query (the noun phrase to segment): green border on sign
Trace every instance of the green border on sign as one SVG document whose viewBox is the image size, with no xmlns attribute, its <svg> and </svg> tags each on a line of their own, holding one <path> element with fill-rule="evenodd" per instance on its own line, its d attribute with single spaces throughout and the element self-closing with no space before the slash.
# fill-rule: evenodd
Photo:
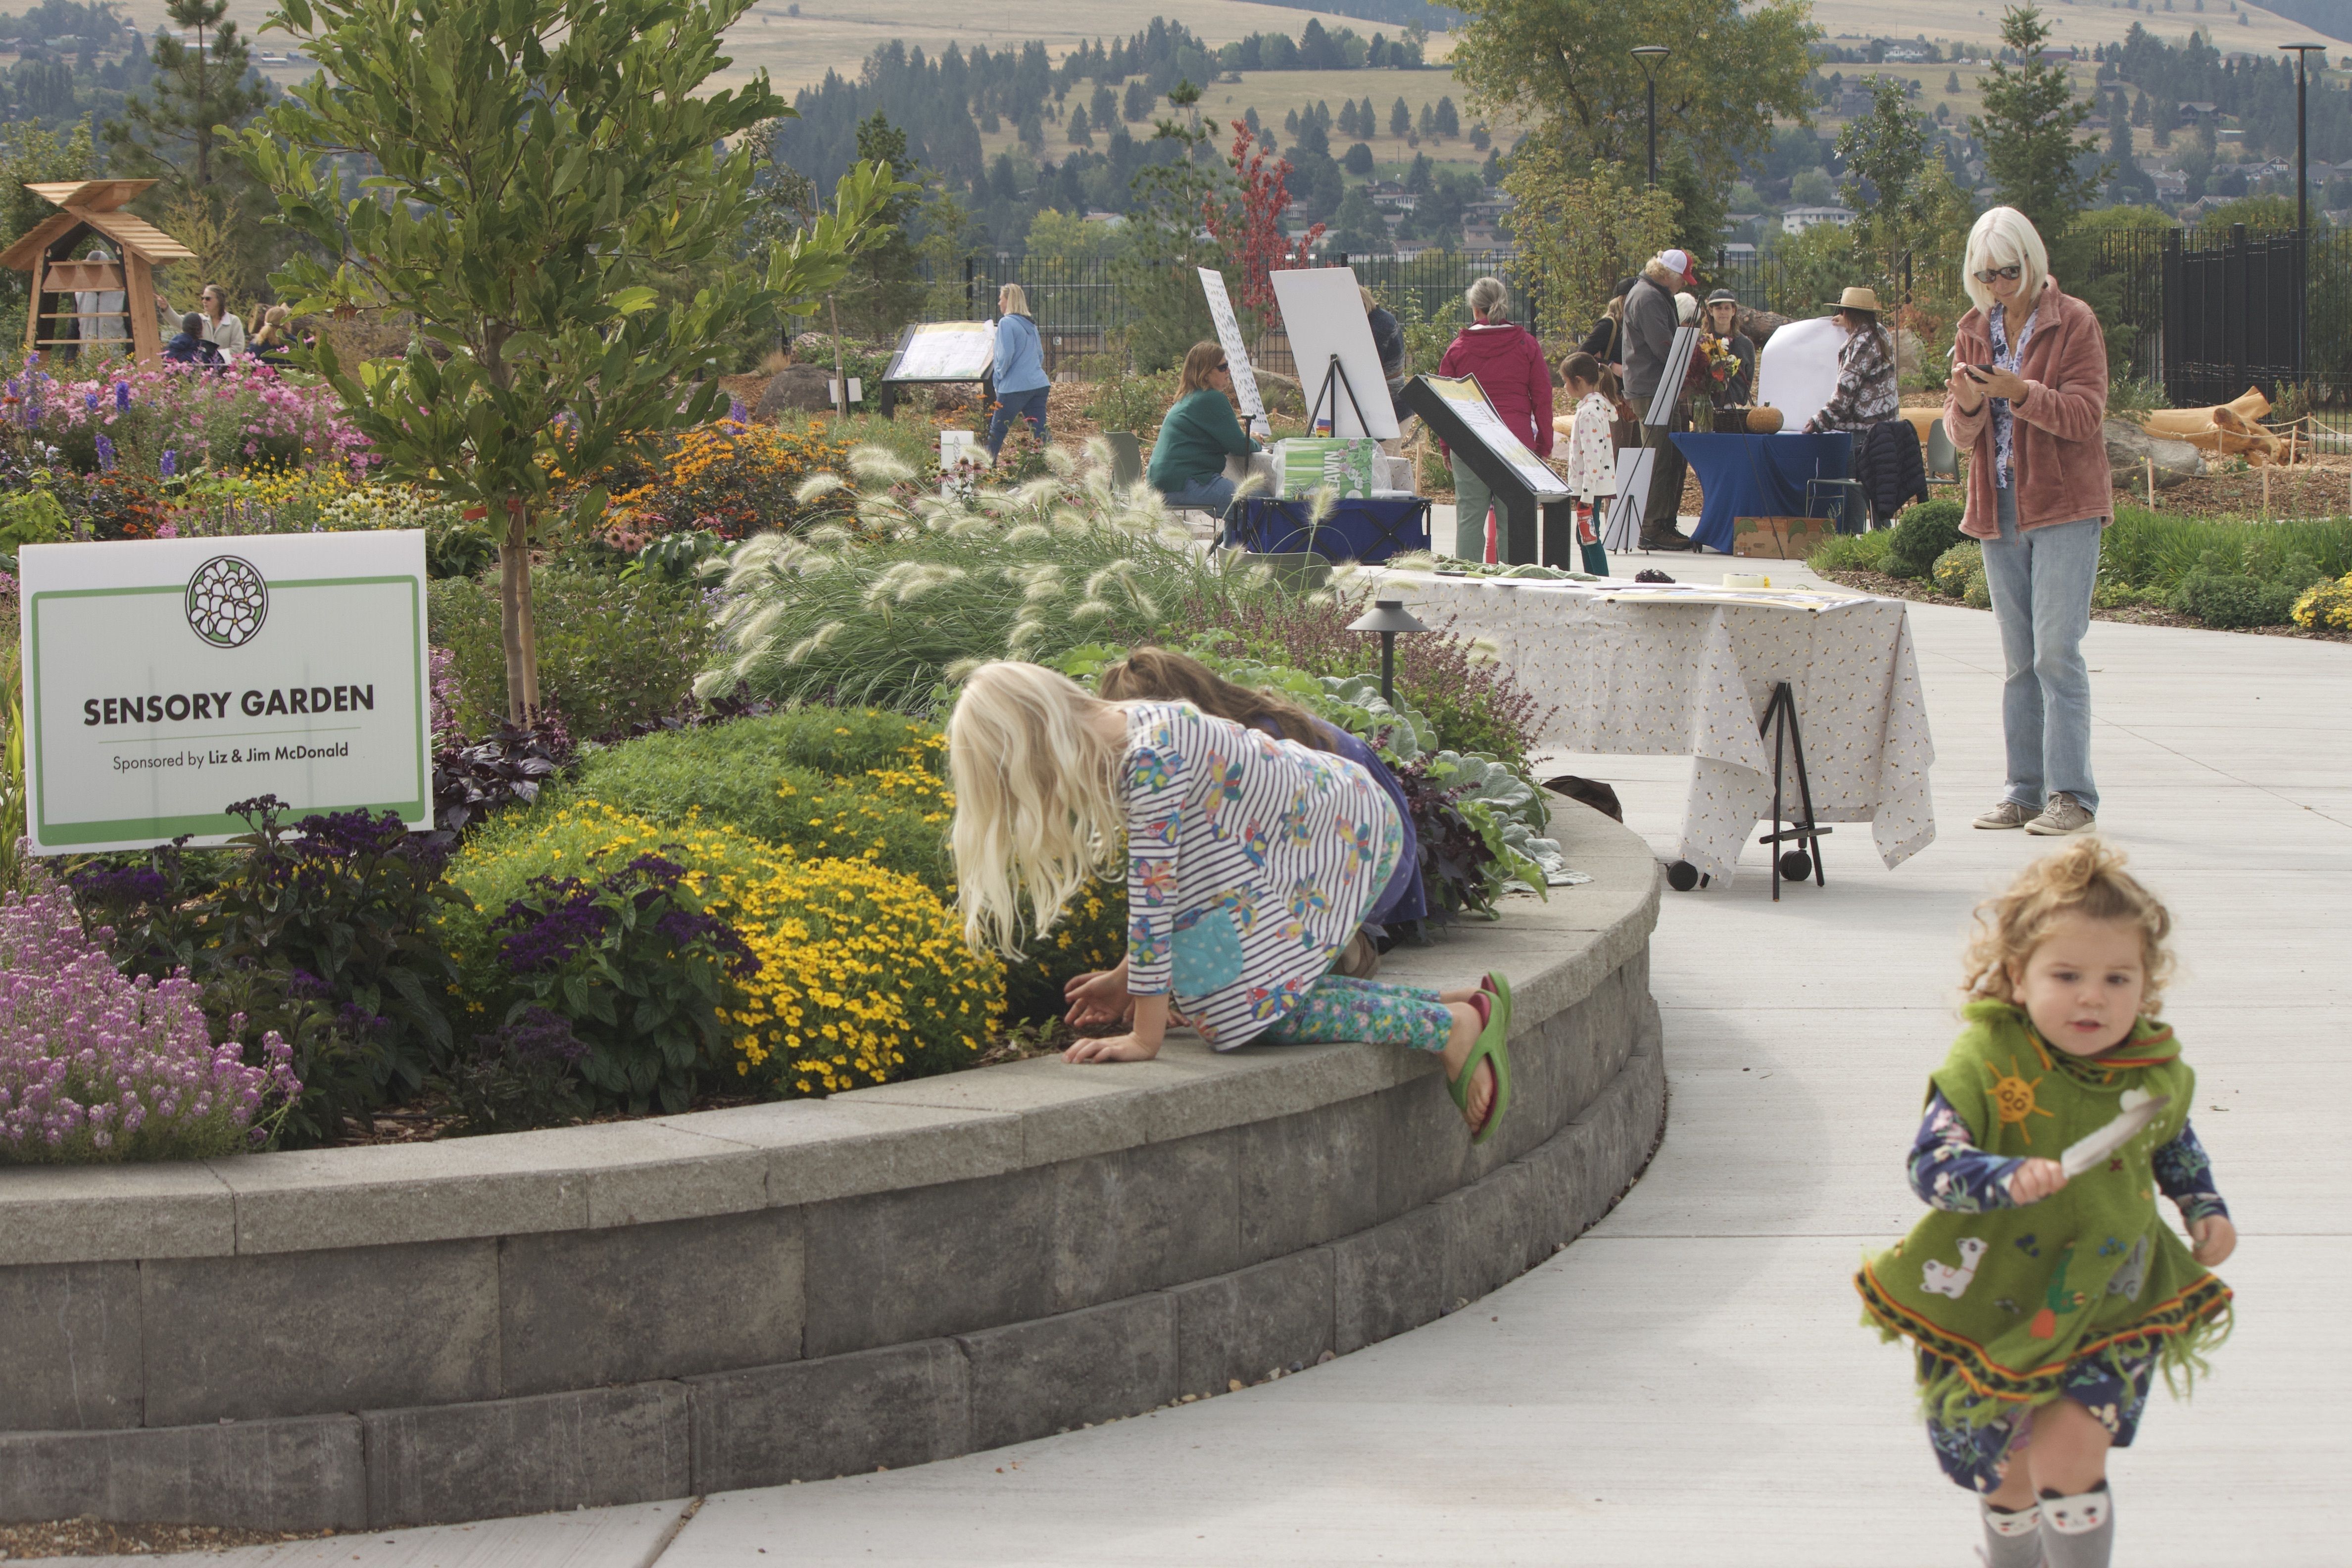
<svg viewBox="0 0 2352 1568">
<path fill-rule="evenodd" d="M 247 831 L 247 822 L 226 813 L 57 824 L 51 822 L 47 789 L 40 786 L 37 841 L 46 847 L 149 839 L 160 842 L 183 835 L 207 836 Z M 185 584 L 173 586 L 47 590 L 34 595 L 28 602 L 29 653 L 26 685 L 37 731 L 36 750 L 28 761 L 34 780 L 43 779 L 41 752 L 50 734 L 42 709 L 40 610 L 44 600 L 185 594 Z M 414 696 L 417 763 L 415 798 L 402 801 L 298 805 L 295 809 L 302 815 L 352 811 L 394 811 L 404 822 L 430 821 L 431 807 L 427 772 L 426 687 L 421 680 Z M 271 591 L 401 584 L 410 591 L 411 659 L 421 667 L 419 585 L 415 576 L 401 574 L 267 582 Z"/>
</svg>

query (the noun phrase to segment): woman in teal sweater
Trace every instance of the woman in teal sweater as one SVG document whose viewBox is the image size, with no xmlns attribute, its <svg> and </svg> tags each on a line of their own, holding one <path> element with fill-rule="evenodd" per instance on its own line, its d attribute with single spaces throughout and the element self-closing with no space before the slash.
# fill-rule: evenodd
<svg viewBox="0 0 2352 1568">
<path fill-rule="evenodd" d="M 1257 445 L 1240 426 L 1229 398 L 1232 379 L 1224 353 L 1217 342 L 1197 342 L 1185 357 L 1178 399 L 1164 418 L 1155 443 L 1147 478 L 1171 507 L 1209 510 L 1222 516 L 1232 500 L 1237 484 L 1223 472 L 1226 457 L 1256 452 Z"/>
</svg>

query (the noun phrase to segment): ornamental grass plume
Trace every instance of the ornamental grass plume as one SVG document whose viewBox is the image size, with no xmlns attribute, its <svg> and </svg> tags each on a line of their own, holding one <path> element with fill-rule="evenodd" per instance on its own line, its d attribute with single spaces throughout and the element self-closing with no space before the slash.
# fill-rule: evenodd
<svg viewBox="0 0 2352 1568">
<path fill-rule="evenodd" d="M 0 895 L 0 1164 L 205 1158 L 264 1145 L 278 1114 L 300 1094 L 288 1044 L 274 1031 L 263 1037 L 264 1067 L 247 1066 L 235 1042 L 214 1046 L 199 1005 L 200 987 L 182 973 L 159 981 L 121 974 L 97 939 L 88 936 L 69 895 L 45 878 L 32 892 Z"/>
</svg>

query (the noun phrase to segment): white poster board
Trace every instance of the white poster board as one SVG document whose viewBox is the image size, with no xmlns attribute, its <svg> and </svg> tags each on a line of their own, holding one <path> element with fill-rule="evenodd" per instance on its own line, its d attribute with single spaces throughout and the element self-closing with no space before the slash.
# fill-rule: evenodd
<svg viewBox="0 0 2352 1568">
<path fill-rule="evenodd" d="M 27 545 L 19 552 L 28 833 L 37 854 L 142 847 L 189 834 L 197 846 L 217 846 L 249 826 L 223 810 L 229 803 L 273 794 L 288 804 L 285 819 L 336 810 L 394 811 L 414 830 L 432 827 L 427 689 L 425 537 L 423 531 Z"/>
<path fill-rule="evenodd" d="M 1800 432 L 1833 396 L 1839 370 L 1838 358 L 1848 338 L 1832 317 L 1789 322 L 1776 330 L 1759 350 L 1755 396 L 1757 404 L 1777 407 L 1783 415 L 1782 431 Z"/>
<path fill-rule="evenodd" d="M 1263 417 L 1265 410 L 1238 321 L 1221 272 L 1206 267 L 1197 268 L 1218 339 L 1228 360 L 1233 386 L 1243 416 L 1254 419 Z"/>
<path fill-rule="evenodd" d="M 1333 389 L 1338 412 L 1330 413 L 1330 398 L 1322 406 L 1332 421 L 1331 435 L 1396 438 L 1401 433 L 1353 269 L 1346 268 L 1276 270 L 1270 274 L 1307 404 L 1314 411 L 1335 357 L 1347 383 Z"/>
<path fill-rule="evenodd" d="M 1616 454 L 1616 494 L 1607 512 L 1601 537 L 1604 550 L 1627 551 L 1636 549 L 1644 516 L 1655 453 L 1648 447 L 1626 447 Z"/>
<path fill-rule="evenodd" d="M 887 382 L 978 382 L 985 377 L 992 360 L 995 324 L 985 321 L 915 323 L 905 328 L 883 380 Z"/>
<path fill-rule="evenodd" d="M 1530 450 L 1499 417 L 1474 375 L 1450 379 L 1433 375 L 1422 377 L 1426 386 L 1446 400 L 1448 408 L 1496 457 L 1503 460 L 1541 502 L 1563 499 L 1570 493 L 1564 482 Z"/>
</svg>

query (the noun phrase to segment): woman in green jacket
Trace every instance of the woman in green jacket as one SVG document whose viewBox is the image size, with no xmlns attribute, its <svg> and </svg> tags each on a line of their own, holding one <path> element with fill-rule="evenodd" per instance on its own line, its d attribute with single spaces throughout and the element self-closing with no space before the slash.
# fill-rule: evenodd
<svg viewBox="0 0 2352 1568">
<path fill-rule="evenodd" d="M 1202 341 L 1190 349 L 1184 363 L 1178 398 L 1163 420 L 1154 445 L 1147 477 L 1172 508 L 1205 510 L 1222 516 L 1233 499 L 1237 484 L 1223 472 L 1226 457 L 1255 452 L 1257 446 L 1240 426 L 1230 400 L 1231 378 L 1225 353 L 1217 342 Z"/>
</svg>

